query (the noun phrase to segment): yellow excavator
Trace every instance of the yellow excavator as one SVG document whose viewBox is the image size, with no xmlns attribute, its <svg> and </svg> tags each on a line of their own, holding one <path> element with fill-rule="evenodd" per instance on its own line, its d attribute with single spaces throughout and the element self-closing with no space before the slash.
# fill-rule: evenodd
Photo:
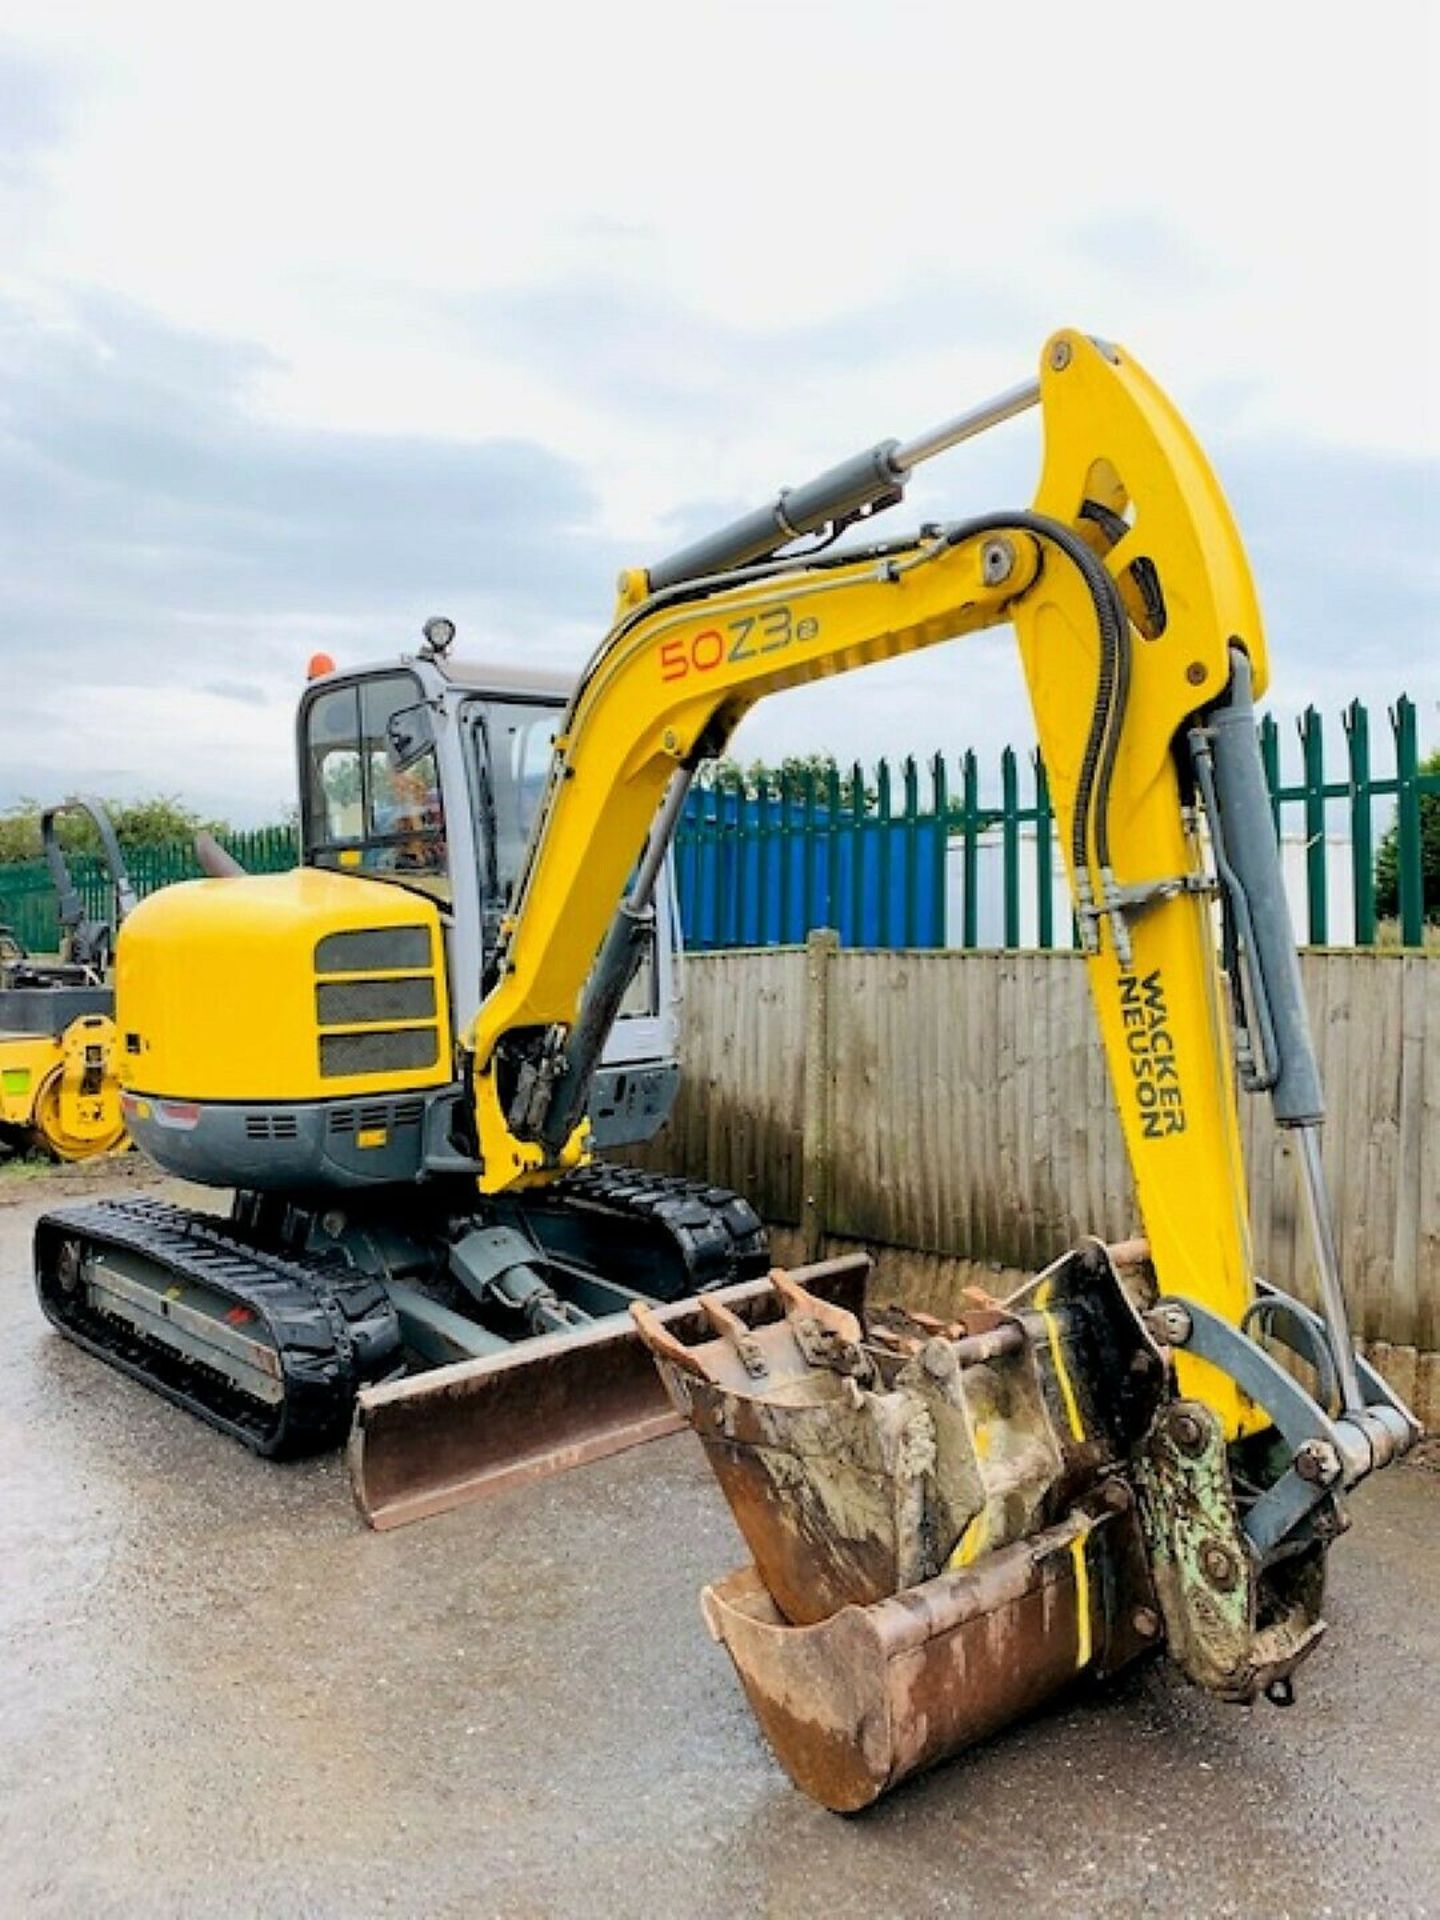
<svg viewBox="0 0 1440 1920">
<path fill-rule="evenodd" d="M 1351 1487 L 1412 1445 L 1417 1426 L 1351 1340 L 1318 1145 L 1324 1112 L 1253 723 L 1268 672 L 1260 616 L 1238 531 L 1202 451 L 1170 402 L 1122 348 L 1067 330 L 1045 345 L 1038 377 L 910 441 L 885 441 L 653 567 L 623 574 L 614 626 L 546 726 L 448 666 L 449 623 L 432 623 L 421 658 L 360 676 L 321 676 L 301 704 L 303 871 L 265 880 L 224 873 L 142 902 L 119 941 L 118 1018 L 126 1116 L 140 1147 L 167 1169 L 238 1191 L 228 1222 L 137 1201 L 63 1210 L 39 1223 L 36 1271 L 44 1308 L 66 1333 L 268 1453 L 326 1443 L 355 1412 L 350 1455 L 362 1507 L 378 1524 L 411 1517 L 690 1422 L 701 1436 L 755 1561 L 704 1598 L 782 1765 L 824 1804 L 850 1810 L 1086 1673 L 1103 1674 L 1158 1646 L 1223 1698 L 1288 1700 L 1294 1670 L 1320 1637 L 1324 1563 Z M 1067 855 L 1075 912 L 1143 1220 L 1144 1245 L 1074 1249 L 1015 1299 L 968 1304 L 952 1323 L 866 1318 L 853 1262 L 759 1280 L 764 1236 L 739 1197 L 695 1187 L 692 1226 L 663 1218 L 666 1192 L 593 1157 L 606 1123 L 664 1110 L 674 1062 L 617 1062 L 609 1051 L 663 944 L 665 856 L 694 774 L 760 697 L 1007 623 L 1015 628 Z M 1032 506 L 939 523 L 893 540 L 838 537 L 896 502 L 921 462 L 1039 405 L 1045 454 Z M 1254 1274 L 1235 1080 L 1268 1095 L 1294 1142 L 1312 1231 L 1318 1312 Z"/>
</svg>

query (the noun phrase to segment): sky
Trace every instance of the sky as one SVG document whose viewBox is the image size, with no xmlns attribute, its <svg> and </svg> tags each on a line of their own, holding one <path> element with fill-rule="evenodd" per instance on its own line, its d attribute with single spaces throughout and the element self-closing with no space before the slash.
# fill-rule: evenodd
<svg viewBox="0 0 1440 1920">
<path fill-rule="evenodd" d="M 0 805 L 80 788 L 122 797 L 163 792 L 242 825 L 278 818 L 294 796 L 292 710 L 313 650 L 353 664 L 412 648 L 427 615 L 452 616 L 466 655 L 580 669 L 608 625 L 615 577 L 882 437 L 906 438 L 1031 374 L 1048 333 L 1071 324 L 1124 342 L 1179 402 L 1219 471 L 1246 539 L 1266 612 L 1277 712 L 1415 696 L 1426 741 L 1440 746 L 1439 45 L 1429 0 L 1248 4 L 964 5 L 610 0 L 604 5 L 213 6 L 6 1 L 0 37 Z M 1004 631 L 763 702 L 735 738 L 742 759 L 829 750 L 843 760 L 1027 742 L 1031 729 L 1011 637 Z M 1040 462 L 1033 414 L 924 468 L 886 529 L 1029 502 Z"/>
</svg>

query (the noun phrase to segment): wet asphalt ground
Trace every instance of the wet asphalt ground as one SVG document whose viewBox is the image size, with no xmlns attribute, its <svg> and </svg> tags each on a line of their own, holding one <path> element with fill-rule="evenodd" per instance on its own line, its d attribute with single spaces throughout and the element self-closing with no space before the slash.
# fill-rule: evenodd
<svg viewBox="0 0 1440 1920">
<path fill-rule="evenodd" d="M 738 1537 L 688 1434 L 422 1526 L 375 1537 L 355 1517 L 340 1461 L 270 1468 L 97 1364 L 49 1331 L 31 1300 L 29 1230 L 43 1205 L 118 1183 L 114 1171 L 0 1183 L 0 1914 L 557 1917 L 766 1916 L 766 1920 L 945 1915 L 1407 1916 L 1440 1913 L 1440 1475 L 1406 1465 L 1360 1494 L 1354 1529 L 1333 1555 L 1332 1635 L 1302 1674 L 1295 1708 L 1227 1709 L 1154 1665 L 1066 1704 L 913 1784 L 861 1818 L 841 1820 L 804 1801 L 769 1762 L 724 1655 L 707 1640 L 696 1609 L 699 1586 L 741 1560 Z"/>
</svg>

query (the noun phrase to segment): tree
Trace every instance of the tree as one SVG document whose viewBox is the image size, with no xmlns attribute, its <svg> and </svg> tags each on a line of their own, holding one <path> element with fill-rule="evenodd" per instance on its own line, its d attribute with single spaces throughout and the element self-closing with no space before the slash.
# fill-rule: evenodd
<svg viewBox="0 0 1440 1920">
<path fill-rule="evenodd" d="M 840 806 L 849 810 L 855 789 L 855 768 L 840 770 L 834 755 L 819 753 L 786 756 L 778 766 L 757 759 L 745 766 L 730 756 L 704 763 L 696 780 L 702 788 L 743 792 L 749 799 L 764 793 L 778 796 L 783 789 L 792 798 L 803 797 L 807 777 L 812 783 L 817 803 L 823 803 L 832 774 L 838 776 Z M 861 790 L 866 811 L 875 808 L 877 797 L 875 788 L 865 783 L 862 773 Z"/>
<path fill-rule="evenodd" d="M 228 832 L 228 823 L 204 819 L 172 795 L 159 795 L 132 802 L 103 800 L 122 847 L 128 851 L 189 841 L 201 829 L 216 833 Z M 40 831 L 41 803 L 26 799 L 0 813 L 0 864 L 34 861 L 43 856 Z M 98 839 L 87 815 L 76 813 L 61 815 L 57 825 L 60 844 L 67 853 L 99 853 Z"/>
<path fill-rule="evenodd" d="M 1420 820 L 1422 898 L 1425 919 L 1440 924 L 1440 791 L 1421 793 L 1419 802 Z M 1375 866 L 1376 907 L 1380 917 L 1395 918 L 1400 912 L 1399 827 L 1394 824 L 1383 838 L 1377 852 Z M 1421 762 L 1419 773 L 1440 778 L 1440 749 Z"/>
</svg>

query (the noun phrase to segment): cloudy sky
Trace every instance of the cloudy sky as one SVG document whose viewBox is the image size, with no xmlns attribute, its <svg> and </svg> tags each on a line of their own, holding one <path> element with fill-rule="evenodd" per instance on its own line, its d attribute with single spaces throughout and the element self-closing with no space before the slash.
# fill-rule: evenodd
<svg viewBox="0 0 1440 1920">
<path fill-rule="evenodd" d="M 409 646 L 432 611 L 456 618 L 468 653 L 579 667 L 606 625 L 614 576 L 881 436 L 906 436 L 1029 374 L 1047 332 L 1071 323 L 1124 340 L 1181 402 L 1219 469 L 1245 531 L 1266 606 L 1280 707 L 1415 694 L 1431 745 L 1440 742 L 1440 571 L 1437 43 L 1428 0 L 1319 3 L 975 7 L 861 0 L 607 0 L 605 5 L 187 6 L 9 0 L 0 19 L 0 804 L 81 784 L 117 795 L 168 790 L 244 823 L 274 817 L 292 793 L 290 714 L 310 651 L 358 662 Z M 844 758 L 1026 738 L 1027 710 L 1003 634 L 766 703 L 736 742 L 746 757 L 830 748 Z M 923 470 L 906 519 L 1025 503 L 1038 466 L 1034 416 Z"/>
</svg>

